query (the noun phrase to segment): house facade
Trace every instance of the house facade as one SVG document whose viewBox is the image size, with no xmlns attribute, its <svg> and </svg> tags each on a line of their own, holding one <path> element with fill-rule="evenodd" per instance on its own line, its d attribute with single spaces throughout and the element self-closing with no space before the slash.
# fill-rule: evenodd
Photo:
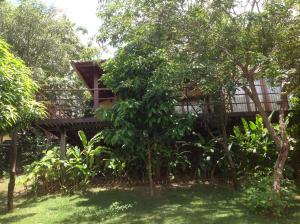
<svg viewBox="0 0 300 224">
<path fill-rule="evenodd" d="M 107 122 L 100 121 L 94 117 L 93 112 L 96 108 L 103 107 L 110 107 L 119 99 L 114 93 L 101 82 L 101 78 L 103 71 L 99 64 L 91 61 L 84 62 L 72 62 L 71 64 L 79 77 L 84 82 L 82 88 L 69 90 L 60 89 L 56 90 L 43 90 L 37 99 L 44 102 L 47 108 L 48 113 L 48 117 L 36 123 L 36 127 L 44 131 L 48 135 L 60 140 L 62 156 L 65 154 L 65 146 L 67 142 L 76 144 L 78 130 L 84 130 L 89 137 L 109 126 Z M 184 88 L 180 94 L 178 104 L 175 109 L 179 114 L 195 113 L 200 114 L 214 113 L 214 102 L 210 96 L 203 96 L 200 90 L 195 83 L 190 82 Z M 236 117 L 236 118 L 253 116 L 258 113 L 256 108 L 253 102 L 245 93 L 242 89 L 238 89 L 235 93 L 227 97 L 225 104 L 226 111 L 229 117 Z M 264 80 L 257 80 L 255 84 L 259 97 L 264 108 L 268 112 L 279 111 L 279 103 L 283 100 L 280 95 L 281 90 L 280 87 L 268 87 Z"/>
</svg>

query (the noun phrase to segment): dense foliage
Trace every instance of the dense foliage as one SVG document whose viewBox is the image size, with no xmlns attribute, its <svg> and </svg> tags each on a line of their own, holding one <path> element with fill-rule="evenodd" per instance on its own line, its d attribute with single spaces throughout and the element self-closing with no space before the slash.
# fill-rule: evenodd
<svg viewBox="0 0 300 224">
<path fill-rule="evenodd" d="M 165 147 L 171 147 L 175 140 L 183 136 L 188 129 L 187 122 L 175 112 L 176 98 L 176 87 L 173 82 L 173 74 L 175 65 L 169 60 L 165 52 L 159 50 L 151 43 L 145 43 L 144 40 L 136 40 L 119 51 L 115 58 L 107 62 L 105 66 L 105 73 L 102 79 L 107 86 L 113 90 L 120 99 L 111 109 L 100 110 L 100 117 L 111 122 L 114 129 L 107 132 L 106 138 L 107 142 L 113 145 L 117 145 L 126 150 L 126 153 L 138 153 L 138 155 L 145 155 L 147 150 L 148 157 L 147 162 L 148 166 L 149 178 L 152 178 L 152 150 L 156 151 Z"/>
<path fill-rule="evenodd" d="M 0 133 L 2 134 L 7 133 L 13 130 L 17 130 L 28 125 L 32 121 L 40 117 L 44 114 L 44 107 L 40 104 L 35 101 L 35 94 L 37 90 L 37 85 L 31 79 L 31 73 L 22 60 L 14 56 L 10 51 L 9 46 L 4 40 L 0 39 L 0 95 L 1 99 L 0 104 Z"/>
<path fill-rule="evenodd" d="M 267 171 L 273 168 L 273 162 L 276 158 L 276 154 L 274 142 L 272 140 L 267 129 L 264 126 L 261 116 L 257 115 L 255 121 L 248 121 L 242 118 L 242 127 L 236 126 L 233 129 L 233 134 L 230 139 L 231 141 L 231 147 L 234 152 L 235 150 L 235 160 L 238 165 L 238 169 L 240 174 L 244 175 L 247 173 L 262 171 Z"/>
<path fill-rule="evenodd" d="M 296 172 L 295 173 L 295 178 L 297 182 L 297 183 L 300 187 L 300 173 L 296 171 L 300 169 L 300 94 L 298 89 L 298 93 L 296 93 L 291 101 L 292 103 L 291 113 L 289 115 L 289 120 L 290 118 L 289 125 L 290 123 L 289 128 L 288 130 L 292 138 L 292 143 L 294 150 L 292 151 L 292 155 L 293 167 Z"/>
<path fill-rule="evenodd" d="M 168 58 L 172 59 L 181 68 L 176 70 L 177 76 L 182 80 L 191 80 L 197 83 L 203 92 L 213 92 L 226 90 L 227 94 L 234 93 L 238 86 L 250 97 L 262 118 L 265 126 L 275 144 L 274 150 L 277 154 L 274 169 L 274 180 L 273 187 L 276 191 L 280 191 L 280 181 L 290 148 L 288 138 L 285 131 L 286 127 L 282 114 L 280 122 L 281 135 L 277 131 L 269 119 L 260 99 L 259 94 L 255 86 L 255 80 L 264 78 L 267 82 L 281 86 L 282 97 L 286 96 L 289 86 L 295 88 L 295 83 L 299 74 L 299 40 L 297 42 L 299 21 L 299 9 L 296 1 L 276 0 L 259 2 L 254 0 L 245 2 L 237 1 L 188 1 L 168 0 L 162 1 L 126 0 L 124 5 L 124 1 L 100 1 L 99 15 L 103 21 L 100 29 L 99 40 L 120 48 L 137 40 L 142 40 L 148 43 L 154 43 L 160 51 L 167 52 Z M 234 167 L 225 143 L 225 149 L 232 171 Z M 223 127 L 223 139 L 226 143 L 226 134 Z M 290 60 L 287 55 L 293 56 Z M 284 107 L 283 103 L 279 106 Z"/>
<path fill-rule="evenodd" d="M 282 186 L 281 193 L 277 194 L 272 188 L 272 179 L 269 172 L 258 172 L 249 177 L 248 181 L 245 185 L 244 189 L 241 193 L 241 197 L 238 199 L 242 206 L 246 208 L 250 213 L 254 213 L 262 215 L 280 216 L 285 215 L 289 212 L 286 210 L 292 206 L 291 200 L 292 201 L 295 195 L 295 187 L 292 181 L 285 179 L 282 180 Z"/>
<path fill-rule="evenodd" d="M 73 87 L 71 88 L 79 87 L 80 82 L 70 69 L 70 61 L 74 61 L 82 59 L 88 60 L 94 57 L 93 49 L 80 43 L 77 29 L 73 23 L 63 14 L 59 10 L 52 6 L 48 6 L 38 0 L 22 0 L 15 4 L 8 1 L 0 2 L 0 36 L 6 40 L 12 47 L 13 52 L 24 61 L 27 66 L 31 68 L 33 74 L 33 78 L 39 85 L 49 89 L 51 88 L 55 89 Z"/>
<path fill-rule="evenodd" d="M 96 167 L 100 165 L 95 162 L 97 158 L 100 154 L 105 152 L 107 148 L 97 145 L 103 137 L 100 132 L 88 141 L 83 131 L 79 131 L 78 134 L 82 143 L 82 148 L 68 146 L 67 151 L 66 160 L 60 158 L 59 149 L 55 147 L 45 150 L 43 157 L 41 159 L 34 162 L 30 165 L 26 166 L 24 184 L 30 186 L 34 192 L 39 192 L 46 193 L 55 191 L 61 189 L 70 192 L 76 190 L 84 190 L 88 187 L 91 180 L 97 173 Z"/>
</svg>

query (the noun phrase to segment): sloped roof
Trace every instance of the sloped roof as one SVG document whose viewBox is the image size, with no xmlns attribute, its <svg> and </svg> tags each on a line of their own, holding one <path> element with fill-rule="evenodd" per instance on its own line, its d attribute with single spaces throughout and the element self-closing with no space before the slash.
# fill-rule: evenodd
<svg viewBox="0 0 300 224">
<path fill-rule="evenodd" d="M 74 69 L 79 76 L 84 82 L 86 84 L 87 88 L 92 89 L 94 88 L 94 78 L 93 78 L 95 74 L 99 74 L 99 78 L 103 73 L 103 71 L 101 68 L 99 64 L 104 62 L 105 61 L 100 61 L 102 62 L 98 63 L 94 61 L 85 61 L 83 62 L 71 62 L 71 64 Z"/>
</svg>

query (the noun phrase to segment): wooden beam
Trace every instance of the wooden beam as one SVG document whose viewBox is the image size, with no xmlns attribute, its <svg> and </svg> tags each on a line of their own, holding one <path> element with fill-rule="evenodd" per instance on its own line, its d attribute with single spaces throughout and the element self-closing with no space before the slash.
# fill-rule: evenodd
<svg viewBox="0 0 300 224">
<path fill-rule="evenodd" d="M 93 97 L 94 95 L 94 109 L 96 109 L 98 107 L 99 103 L 99 89 L 98 91 L 99 86 L 98 82 L 99 76 L 99 74 L 93 74 L 94 81 L 93 85 L 94 89 L 93 91 L 94 91 Z"/>
<path fill-rule="evenodd" d="M 71 64 L 72 67 L 78 75 L 79 77 L 83 82 L 88 89 L 90 89 L 90 88 L 87 84 L 85 80 L 79 70 L 77 69 L 76 64 L 76 63 L 72 61 Z"/>
<path fill-rule="evenodd" d="M 60 132 L 60 158 L 63 160 L 67 159 L 66 158 L 66 129 L 64 128 L 62 128 Z"/>
<path fill-rule="evenodd" d="M 251 112 L 252 111 L 250 103 L 250 97 L 247 95 L 245 95 L 247 110 L 247 112 Z"/>
<path fill-rule="evenodd" d="M 272 111 L 272 107 L 270 103 L 271 100 L 270 99 L 269 92 L 268 94 L 268 89 L 264 80 L 265 79 L 261 79 L 260 82 L 262 93 L 263 99 L 263 103 L 262 101 L 263 105 L 264 103 L 265 111 Z"/>
</svg>

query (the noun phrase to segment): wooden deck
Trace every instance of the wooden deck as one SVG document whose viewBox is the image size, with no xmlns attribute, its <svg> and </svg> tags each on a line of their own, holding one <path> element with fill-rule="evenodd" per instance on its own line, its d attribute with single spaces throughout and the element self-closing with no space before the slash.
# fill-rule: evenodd
<svg viewBox="0 0 300 224">
<path fill-rule="evenodd" d="M 78 140 L 77 135 L 78 130 L 84 130 L 89 137 L 110 125 L 106 122 L 101 122 L 94 117 L 94 112 L 96 108 L 107 107 L 111 107 L 117 100 L 116 96 L 111 97 L 111 94 L 106 94 L 109 89 L 105 88 L 98 88 L 96 89 L 78 89 L 66 90 L 62 89 L 56 90 L 44 90 L 38 96 L 38 100 L 44 102 L 48 111 L 48 118 L 40 121 L 35 125 L 39 128 L 59 138 L 62 132 L 66 132 L 68 142 L 75 142 Z M 215 113 L 216 102 L 214 102 L 210 96 L 202 96 L 200 92 L 193 89 L 187 89 L 178 98 L 178 103 L 175 109 L 178 113 L 184 115 L 190 113 L 198 114 L 198 117 L 204 116 L 209 117 L 213 117 Z M 235 94 L 228 96 L 225 102 L 225 106 L 228 116 L 236 120 L 242 117 L 254 117 L 258 112 L 254 104 L 248 96 L 239 89 Z M 279 88 L 271 88 L 267 89 L 262 85 L 257 85 L 260 100 L 265 110 L 269 113 L 279 110 L 279 103 L 281 100 Z M 95 107 L 95 101 L 97 101 L 97 107 Z M 93 96 L 97 92 L 97 97 Z M 287 105 L 289 104 L 286 98 Z"/>
<path fill-rule="evenodd" d="M 90 138 L 97 133 L 105 128 L 107 128 L 111 125 L 107 122 L 100 121 L 94 117 L 87 117 L 85 118 L 70 118 L 52 119 L 50 118 L 42 120 L 36 123 L 35 126 L 36 127 L 45 132 L 52 135 L 58 139 L 60 138 L 62 133 L 65 132 L 66 134 L 66 141 L 72 144 L 78 144 L 78 132 L 79 130 L 83 130 L 86 134 L 88 138 Z"/>
</svg>

